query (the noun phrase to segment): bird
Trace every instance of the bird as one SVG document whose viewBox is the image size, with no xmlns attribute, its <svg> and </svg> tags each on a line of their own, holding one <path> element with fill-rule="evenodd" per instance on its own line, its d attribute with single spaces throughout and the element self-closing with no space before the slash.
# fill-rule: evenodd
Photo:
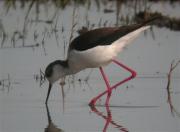
<svg viewBox="0 0 180 132">
<path fill-rule="evenodd" d="M 108 105 L 109 103 L 110 98 L 112 90 L 116 88 L 120 85 L 136 77 L 136 72 L 127 66 L 116 60 L 116 58 L 120 52 L 122 52 L 125 47 L 129 44 L 136 38 L 140 35 L 139 34 L 146 30 L 150 28 L 150 22 L 151 22 L 157 19 L 157 17 L 153 17 L 140 23 L 133 24 L 117 27 L 104 27 L 93 29 L 81 34 L 77 37 L 73 39 L 69 45 L 67 56 L 68 57 L 64 60 L 56 60 L 52 62 L 46 67 L 45 72 L 45 76 L 49 82 L 49 86 L 45 103 L 46 105 L 48 102 L 49 97 L 53 84 L 61 78 L 66 77 L 64 76 L 75 74 L 85 69 L 90 68 L 99 68 L 100 72 L 101 73 L 107 87 L 105 91 L 101 93 L 97 96 L 92 99 L 89 104 L 90 106 L 94 106 L 95 105 L 97 100 L 104 95 L 107 94 L 107 98 L 105 104 Z M 123 80 L 112 86 L 111 87 L 108 78 L 103 69 L 106 65 L 110 64 L 112 62 L 123 68 L 129 72 L 131 73 L 131 75 Z"/>
</svg>

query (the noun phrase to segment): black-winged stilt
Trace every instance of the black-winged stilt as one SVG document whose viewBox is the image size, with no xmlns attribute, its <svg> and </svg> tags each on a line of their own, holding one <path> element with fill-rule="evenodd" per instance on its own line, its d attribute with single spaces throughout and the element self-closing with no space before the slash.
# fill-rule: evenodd
<svg viewBox="0 0 180 132">
<path fill-rule="evenodd" d="M 53 83 L 63 77 L 67 75 L 75 74 L 76 73 L 87 68 L 99 68 L 104 80 L 107 87 L 107 90 L 100 94 L 96 97 L 91 100 L 90 105 L 94 105 L 99 98 L 107 93 L 108 97 L 107 95 L 106 105 L 108 104 L 112 90 L 123 83 L 128 81 L 129 80 L 130 80 L 136 76 L 136 72 L 116 60 L 115 59 L 118 54 L 118 53 L 122 51 L 124 47 L 137 37 L 140 33 L 149 28 L 151 26 L 147 26 L 148 23 L 156 19 L 157 18 L 153 18 L 151 19 L 146 21 L 140 24 L 135 24 L 126 26 L 118 27 L 107 27 L 95 29 L 87 32 L 79 36 L 72 41 L 69 47 L 67 58 L 66 60 L 57 60 L 53 62 L 48 65 L 45 71 L 45 75 L 49 82 L 49 87 L 46 100 L 46 104 L 47 104 L 49 96 Z M 110 86 L 109 82 L 103 70 L 102 66 L 104 66 L 110 63 L 111 62 L 113 62 L 131 73 L 131 76 L 118 83 L 113 86 Z"/>
</svg>

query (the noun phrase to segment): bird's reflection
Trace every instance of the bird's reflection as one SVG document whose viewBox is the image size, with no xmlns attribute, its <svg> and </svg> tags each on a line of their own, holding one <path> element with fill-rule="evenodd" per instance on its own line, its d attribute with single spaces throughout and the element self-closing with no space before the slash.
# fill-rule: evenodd
<svg viewBox="0 0 180 132">
<path fill-rule="evenodd" d="M 130 132 L 127 130 L 128 129 L 119 124 L 114 121 L 113 122 L 112 116 L 111 109 L 110 111 L 109 105 L 105 105 L 106 113 L 105 115 L 104 113 L 99 111 L 95 106 L 90 106 L 91 110 L 99 116 L 103 118 L 106 122 L 103 129 L 103 132 L 106 132 L 108 128 L 109 125 L 111 124 L 112 125 L 120 131 L 123 132 Z"/>
<path fill-rule="evenodd" d="M 65 132 L 63 130 L 59 128 L 52 122 L 51 117 L 49 110 L 48 105 L 46 105 L 47 114 L 48 120 L 48 124 L 44 131 L 45 132 Z"/>
</svg>

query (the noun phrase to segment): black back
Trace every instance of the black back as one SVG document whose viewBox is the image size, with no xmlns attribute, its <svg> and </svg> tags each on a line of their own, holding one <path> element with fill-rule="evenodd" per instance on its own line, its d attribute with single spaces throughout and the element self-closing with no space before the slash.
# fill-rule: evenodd
<svg viewBox="0 0 180 132">
<path fill-rule="evenodd" d="M 72 41 L 69 47 L 69 50 L 76 49 L 74 50 L 82 51 L 95 47 L 99 45 L 109 45 L 113 43 L 115 41 L 121 37 L 122 37 L 133 31 L 134 31 L 150 22 L 156 19 L 157 18 L 153 18 L 151 19 L 146 21 L 140 24 L 135 24 L 126 26 L 118 27 L 107 27 L 95 29 L 87 32 L 79 36 Z"/>
</svg>

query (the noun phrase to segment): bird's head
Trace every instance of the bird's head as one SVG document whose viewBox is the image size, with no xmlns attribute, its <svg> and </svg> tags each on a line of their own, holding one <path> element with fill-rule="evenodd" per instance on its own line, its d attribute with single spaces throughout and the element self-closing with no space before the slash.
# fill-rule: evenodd
<svg viewBox="0 0 180 132">
<path fill-rule="evenodd" d="M 57 60 L 49 64 L 46 68 L 45 72 L 45 76 L 49 82 L 50 84 L 54 84 L 53 83 L 66 75 L 66 70 L 68 67 L 68 62 L 65 60 Z"/>
<path fill-rule="evenodd" d="M 68 71 L 69 71 L 68 68 L 69 70 L 68 65 L 68 61 L 66 60 L 57 60 L 53 62 L 48 65 L 45 71 L 45 76 L 49 82 L 49 87 L 46 99 L 46 102 L 45 103 L 47 104 L 49 96 L 53 83 L 60 79 L 61 78 L 67 75 Z"/>
</svg>

